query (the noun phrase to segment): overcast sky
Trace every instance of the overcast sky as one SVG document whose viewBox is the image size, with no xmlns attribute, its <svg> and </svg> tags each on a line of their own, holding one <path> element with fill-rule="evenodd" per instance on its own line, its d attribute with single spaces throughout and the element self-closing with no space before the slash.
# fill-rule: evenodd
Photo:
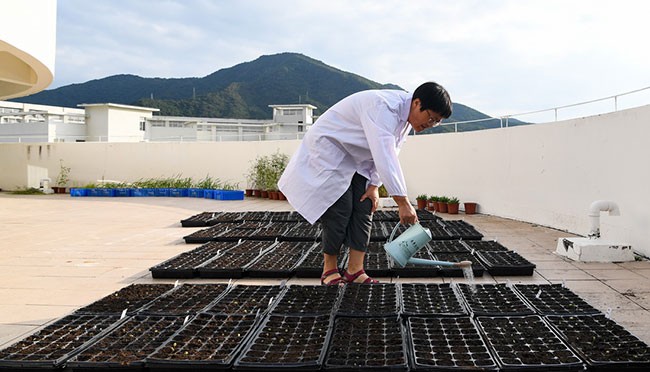
<svg viewBox="0 0 650 372">
<path fill-rule="evenodd" d="M 48 89 L 118 74 L 133 74 L 145 77 L 202 77 L 218 70 L 256 59 L 260 56 L 285 52 L 301 53 L 335 67 L 383 83 L 394 83 L 410 91 L 426 80 L 437 81 L 448 89 L 453 100 L 494 116 L 538 110 L 606 97 L 650 86 L 650 51 L 648 47 L 650 2 L 643 0 L 538 0 L 322 0 L 58 0 L 56 68 L 54 82 Z"/>
</svg>

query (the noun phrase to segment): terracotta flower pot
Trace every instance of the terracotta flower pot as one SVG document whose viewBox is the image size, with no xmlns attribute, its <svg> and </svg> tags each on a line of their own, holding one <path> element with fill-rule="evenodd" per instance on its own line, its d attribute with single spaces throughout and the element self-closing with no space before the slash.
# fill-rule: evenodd
<svg viewBox="0 0 650 372">
<path fill-rule="evenodd" d="M 465 202 L 464 205 L 465 214 L 475 214 L 477 209 L 477 203 L 473 202 Z"/>
<path fill-rule="evenodd" d="M 427 201 L 427 210 L 432 211 L 437 211 L 437 203 L 433 201 Z"/>
<path fill-rule="evenodd" d="M 427 205 L 427 200 L 421 199 L 416 199 L 417 205 L 417 209 L 425 209 Z"/>
<path fill-rule="evenodd" d="M 279 200 L 286 200 L 286 198 L 284 194 L 280 191 L 278 191 L 278 194 Z"/>
<path fill-rule="evenodd" d="M 246 197 L 250 197 L 253 196 L 253 190 L 251 189 L 246 189 L 245 191 L 245 195 Z"/>
<path fill-rule="evenodd" d="M 261 197 L 261 190 L 257 189 L 253 189 L 253 196 L 256 197 Z"/>
<path fill-rule="evenodd" d="M 267 198 L 269 197 L 268 192 L 267 190 L 262 190 L 261 193 L 261 197 L 263 198 Z"/>
<path fill-rule="evenodd" d="M 437 202 L 437 207 L 438 212 L 443 213 L 447 213 L 447 203 L 441 202 Z"/>
<path fill-rule="evenodd" d="M 459 203 L 447 203 L 447 210 L 449 214 L 458 214 L 459 208 Z"/>
</svg>

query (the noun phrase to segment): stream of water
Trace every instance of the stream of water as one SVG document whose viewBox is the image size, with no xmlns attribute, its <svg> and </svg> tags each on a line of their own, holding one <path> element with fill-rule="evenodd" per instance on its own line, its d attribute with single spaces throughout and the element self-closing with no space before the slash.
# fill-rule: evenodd
<svg viewBox="0 0 650 372">
<path fill-rule="evenodd" d="M 476 284 L 473 272 L 472 266 L 470 265 L 471 266 L 463 267 L 462 269 L 465 280 L 466 279 L 470 289 L 474 295 L 477 291 Z"/>
</svg>

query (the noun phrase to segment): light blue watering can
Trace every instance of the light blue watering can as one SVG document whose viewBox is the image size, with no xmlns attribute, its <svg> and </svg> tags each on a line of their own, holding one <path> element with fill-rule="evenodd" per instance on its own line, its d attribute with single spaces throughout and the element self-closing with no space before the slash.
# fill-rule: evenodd
<svg viewBox="0 0 650 372">
<path fill-rule="evenodd" d="M 418 223 L 413 224 L 394 240 L 393 239 L 395 233 L 400 225 L 399 222 L 393 230 L 388 241 L 383 247 L 387 253 L 399 267 L 405 267 L 408 263 L 420 265 L 431 266 L 458 267 L 458 268 L 469 267 L 473 264 L 471 261 L 452 262 L 423 259 L 411 257 L 433 238 L 429 229 L 425 228 Z"/>
</svg>

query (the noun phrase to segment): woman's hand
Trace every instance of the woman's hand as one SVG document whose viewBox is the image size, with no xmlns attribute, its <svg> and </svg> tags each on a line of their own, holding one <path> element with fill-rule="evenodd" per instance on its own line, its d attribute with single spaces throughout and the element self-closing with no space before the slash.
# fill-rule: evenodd
<svg viewBox="0 0 650 372">
<path fill-rule="evenodd" d="M 378 206 L 379 196 L 378 187 L 374 185 L 369 185 L 366 191 L 362 196 L 359 201 L 362 202 L 366 199 L 370 199 L 372 203 L 372 208 L 371 212 L 374 213 L 376 210 Z"/>
</svg>

